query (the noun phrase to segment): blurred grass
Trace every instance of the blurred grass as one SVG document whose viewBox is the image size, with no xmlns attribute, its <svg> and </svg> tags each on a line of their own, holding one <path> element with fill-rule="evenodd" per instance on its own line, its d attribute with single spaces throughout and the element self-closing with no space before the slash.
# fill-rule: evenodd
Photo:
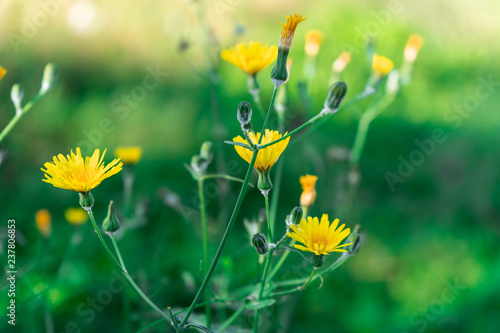
<svg viewBox="0 0 500 333">
<path fill-rule="evenodd" d="M 49 304 L 59 332 L 69 320 L 75 320 L 84 332 L 122 330 L 122 293 L 89 322 L 76 309 L 107 286 L 112 275 L 112 265 L 105 256 L 88 223 L 81 228 L 82 242 L 73 249 L 62 267 L 58 268 L 74 229 L 63 220 L 64 208 L 77 205 L 77 195 L 42 184 L 40 167 L 54 155 L 87 139 L 82 131 L 95 130 L 101 120 L 108 117 L 116 128 L 96 146 L 108 149 L 108 160 L 114 147 L 128 144 L 141 145 L 145 152 L 137 171 L 135 198 L 150 200 L 150 223 L 127 234 L 120 242 L 127 265 L 138 281 L 161 307 L 171 304 L 187 307 L 195 291 L 186 292 L 181 272 L 190 272 L 199 284 L 200 234 L 196 221 L 185 220 L 162 203 L 155 192 L 163 185 L 178 193 L 186 207 L 196 207 L 194 185 L 183 166 L 205 140 L 219 140 L 210 107 L 210 94 L 205 72 L 209 63 L 202 47 L 205 41 L 192 3 L 148 1 L 139 5 L 135 2 L 107 0 L 95 3 L 98 15 L 88 35 L 73 32 L 66 16 L 77 1 L 64 5 L 17 54 L 8 42 L 9 33 L 22 31 L 23 18 L 39 12 L 39 4 L 5 0 L 0 7 L 0 63 L 9 73 L 0 83 L 0 128 L 6 124 L 14 113 L 9 97 L 11 84 L 22 83 L 26 100 L 37 90 L 45 62 L 56 62 L 59 72 L 58 85 L 34 106 L 2 144 L 10 153 L 0 172 L 0 219 L 15 218 L 25 241 L 18 237 L 18 267 L 25 269 L 18 281 L 19 329 L 23 332 L 33 331 L 33 322 L 42 327 L 44 298 Z M 377 51 L 393 59 L 398 67 L 408 35 L 418 31 L 426 40 L 416 62 L 412 85 L 404 88 L 394 104 L 372 124 L 361 165 L 362 182 L 349 224 L 361 223 L 367 235 L 361 251 L 339 270 L 329 275 L 320 291 L 314 287 L 272 309 L 293 309 L 294 316 L 282 319 L 290 332 L 498 332 L 500 325 L 497 315 L 500 309 L 498 248 L 500 180 L 497 169 L 499 162 L 497 150 L 500 96 L 496 91 L 454 129 L 443 114 L 474 93 L 479 75 L 500 81 L 500 66 L 494 57 L 500 50 L 497 40 L 500 29 L 494 14 L 500 9 L 497 1 L 400 2 L 403 8 L 376 37 Z M 207 5 L 208 19 L 223 49 L 239 41 L 254 40 L 276 44 L 281 29 L 276 22 L 295 11 L 309 18 L 298 28 L 290 57 L 294 60 L 290 82 L 292 124 L 299 124 L 305 117 L 296 86 L 302 75 L 304 35 L 308 29 L 322 30 L 326 36 L 318 58 L 318 77 L 311 89 L 314 111 L 319 111 L 325 97 L 331 62 L 343 50 L 342 45 L 354 43 L 359 30 L 376 21 L 376 13 L 386 8 L 388 2 L 360 0 L 342 4 L 321 2 L 277 1 L 242 2 L 221 13 L 220 1 Z M 335 213 L 332 207 L 342 165 L 327 159 L 327 150 L 333 146 L 350 147 L 356 131 L 356 112 L 350 110 L 333 118 L 319 131 L 285 151 L 286 171 L 279 201 L 278 222 L 299 202 L 299 174 L 312 173 L 319 174 L 318 201 L 311 214 Z M 219 277 L 230 276 L 230 290 L 256 279 L 256 257 L 247 239 L 241 223 L 237 223 L 225 255 L 226 271 L 221 267 Z M 245 76 L 228 63 L 219 63 L 220 81 L 218 96 L 223 123 L 227 129 L 222 138 L 229 139 L 240 132 L 233 112 L 240 101 L 248 98 Z M 399 155 L 407 158 L 416 147 L 414 141 L 428 139 L 435 128 L 442 128 L 449 138 L 392 193 L 384 178 L 384 171 L 397 172 Z M 122 120 L 113 112 L 112 103 L 142 83 L 147 68 L 159 66 L 170 75 Z M 354 55 L 343 76 L 349 87 L 348 100 L 362 89 L 370 68 L 362 49 Z M 103 218 L 108 199 L 121 203 L 121 177 L 112 177 L 95 190 L 97 216 Z M 34 227 L 34 211 L 44 207 L 52 212 L 54 234 L 48 244 L 43 241 Z M 213 254 L 227 219 L 216 219 L 222 209 L 216 198 L 209 199 L 211 250 Z M 455 278 L 467 287 L 436 316 L 431 307 Z M 132 291 L 125 287 L 134 304 L 130 319 L 137 329 L 155 320 Z M 255 189 L 250 192 L 239 217 L 256 217 L 264 202 Z M 245 165 L 230 147 L 218 147 L 215 153 L 242 168 L 226 171 L 242 178 Z M 265 106 L 270 98 L 269 67 L 259 75 Z M 189 47 L 182 55 L 177 48 L 182 38 L 188 41 Z M 239 185 L 232 184 L 228 203 L 234 202 Z M 290 268 L 299 260 L 291 254 Z M 244 34 L 234 34 L 243 27 Z"/>
</svg>

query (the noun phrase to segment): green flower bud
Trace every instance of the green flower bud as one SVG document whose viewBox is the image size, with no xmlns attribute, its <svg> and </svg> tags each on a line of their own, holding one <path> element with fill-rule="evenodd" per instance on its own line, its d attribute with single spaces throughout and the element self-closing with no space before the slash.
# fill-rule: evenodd
<svg viewBox="0 0 500 333">
<path fill-rule="evenodd" d="M 303 215 L 303 211 L 301 207 L 295 207 L 292 211 L 290 215 L 290 223 L 296 225 L 297 225 L 301 222 Z"/>
<path fill-rule="evenodd" d="M 56 67 L 51 63 L 49 63 L 45 66 L 43 75 L 41 88 L 39 93 L 42 95 L 46 93 L 54 84 L 57 76 L 57 72 Z"/>
<path fill-rule="evenodd" d="M 107 215 L 103 222 L 102 227 L 105 232 L 110 235 L 112 235 L 117 231 L 119 230 L 120 226 L 119 220 L 116 216 L 113 201 L 110 201 L 110 202 Z"/>
<path fill-rule="evenodd" d="M 90 191 L 86 192 L 79 192 L 79 203 L 81 207 L 87 211 L 89 211 L 92 207 L 94 203 L 94 199 Z"/>
<path fill-rule="evenodd" d="M 11 99 L 14 105 L 16 110 L 16 114 L 18 114 L 22 113 L 21 103 L 24 96 L 24 92 L 22 88 L 19 84 L 15 84 L 12 86 L 11 93 Z"/>
<path fill-rule="evenodd" d="M 340 104 L 344 98 L 346 94 L 347 90 L 347 86 L 344 82 L 340 81 L 335 83 L 331 86 L 328 94 L 326 99 L 324 103 L 324 109 L 326 113 L 332 113 L 336 112 Z"/>
<path fill-rule="evenodd" d="M 213 146 L 212 142 L 208 141 L 205 141 L 202 145 L 200 151 L 200 157 L 206 160 L 208 164 L 212 161 L 213 157 Z"/>
<path fill-rule="evenodd" d="M 268 245 L 266 237 L 261 233 L 256 233 L 252 238 L 252 244 L 256 250 L 260 255 L 265 255 L 269 250 L 269 245 Z"/>
<path fill-rule="evenodd" d="M 198 155 L 194 155 L 191 160 L 190 166 L 191 164 L 191 169 L 198 174 L 203 173 L 205 172 L 209 164 L 209 162 L 204 158 Z"/>
<path fill-rule="evenodd" d="M 289 49 L 285 48 L 279 48 L 278 51 L 278 55 L 276 64 L 272 71 L 271 75 L 271 79 L 275 86 L 276 87 L 278 87 L 287 81 L 288 77 L 287 64 L 287 59 L 289 51 Z"/>
<path fill-rule="evenodd" d="M 252 109 L 249 103 L 245 101 L 243 101 L 238 105 L 237 112 L 237 118 L 240 123 L 242 127 L 248 129 L 248 126 L 251 120 L 252 114 Z"/>
</svg>

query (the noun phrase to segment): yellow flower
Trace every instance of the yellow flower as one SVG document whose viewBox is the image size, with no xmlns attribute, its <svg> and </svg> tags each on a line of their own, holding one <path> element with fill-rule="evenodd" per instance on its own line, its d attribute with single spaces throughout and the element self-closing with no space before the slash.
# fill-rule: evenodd
<svg viewBox="0 0 500 333">
<path fill-rule="evenodd" d="M 337 72 L 338 73 L 342 72 L 349 62 L 350 62 L 351 58 L 350 53 L 348 52 L 344 52 L 339 55 L 339 57 L 333 62 L 332 67 L 333 71 Z"/>
<path fill-rule="evenodd" d="M 250 75 L 255 75 L 266 67 L 276 59 L 278 52 L 278 48 L 275 46 L 268 46 L 268 44 L 263 45 L 259 42 L 250 41 L 248 45 L 244 43 L 237 44 L 234 48 L 223 50 L 221 54 L 222 59 L 234 64 L 243 71 Z"/>
<path fill-rule="evenodd" d="M 96 149 L 91 157 L 87 157 L 83 158 L 81 154 L 80 148 L 76 148 L 76 155 L 71 150 L 71 154 L 65 157 L 61 154 L 53 157 L 53 162 L 48 162 L 44 164 L 45 169 L 40 169 L 46 173 L 43 181 L 51 184 L 55 187 L 71 190 L 82 193 L 86 193 L 96 187 L 105 179 L 121 171 L 123 165 L 119 159 L 115 159 L 105 167 L 103 160 L 106 149 L 99 160 L 100 150 Z"/>
<path fill-rule="evenodd" d="M 88 215 L 87 213 L 84 209 L 80 208 L 67 208 L 64 213 L 65 217 L 69 224 L 74 225 L 80 225 L 84 224 L 87 220 L 88 219 Z"/>
<path fill-rule="evenodd" d="M 288 232 L 286 235 L 304 245 L 294 245 L 294 247 L 300 250 L 311 252 L 318 256 L 323 255 L 327 255 L 332 252 L 349 252 L 341 248 L 352 244 L 353 243 L 347 244 L 339 245 L 350 233 L 350 228 L 344 229 L 345 224 L 343 224 L 337 228 L 339 220 L 335 219 L 330 226 L 327 214 L 323 214 L 320 222 L 317 217 L 308 217 L 307 220 L 303 218 L 299 226 L 291 225 L 293 233 Z"/>
<path fill-rule="evenodd" d="M 417 56 L 418 52 L 421 47 L 423 43 L 423 39 L 420 35 L 414 34 L 415 35 L 411 35 L 406 45 L 404 52 L 404 56 L 405 60 L 410 62 L 414 62 Z"/>
<path fill-rule="evenodd" d="M 323 36 L 321 32 L 317 30 L 310 30 L 306 35 L 306 39 L 305 50 L 306 54 L 312 57 L 314 57 L 318 54 L 320 45 L 322 41 L 323 37 Z"/>
<path fill-rule="evenodd" d="M 291 16 L 287 16 L 287 22 L 284 24 L 280 22 L 279 22 L 283 27 L 279 43 L 279 48 L 290 49 L 291 46 L 293 41 L 294 35 L 294 33 L 299 23 L 305 20 L 307 18 L 300 16 L 302 15 L 295 14 Z"/>
<path fill-rule="evenodd" d="M 300 177 L 300 182 L 303 191 L 300 198 L 300 203 L 302 207 L 310 207 L 315 201 L 317 193 L 315 187 L 315 185 L 318 179 L 318 177 L 313 175 L 306 175 Z"/>
<path fill-rule="evenodd" d="M 392 70 L 394 66 L 393 62 L 389 59 L 385 57 L 375 54 L 373 57 L 372 65 L 373 71 L 375 75 L 381 77 L 386 75 Z"/>
<path fill-rule="evenodd" d="M 259 150 L 254 167 L 258 172 L 268 172 L 277 161 L 287 146 L 290 138 L 288 137 L 275 144 L 260 150 Z M 283 137 L 278 131 L 273 131 L 266 129 L 261 144 L 261 146 Z M 253 152 L 247 148 L 235 145 L 236 152 L 246 161 L 250 163 L 252 158 Z M 261 134 L 259 131 L 257 134 L 250 132 L 249 133 L 250 138 L 254 144 L 257 144 L 260 138 Z M 248 144 L 250 144 L 240 136 L 233 138 L 233 141 Z"/>
<path fill-rule="evenodd" d="M 36 210 L 35 217 L 36 226 L 42 236 L 46 238 L 50 237 L 52 230 L 51 220 L 51 216 L 48 210 L 46 209 L 41 209 L 37 211 Z"/>
<path fill-rule="evenodd" d="M 141 147 L 137 146 L 132 146 L 128 147 L 117 147 L 115 150 L 115 156 L 121 160 L 124 164 L 137 164 L 139 161 L 142 155 L 142 151 Z"/>
<path fill-rule="evenodd" d="M 4 77 L 7 72 L 1 65 L 0 68 L 0 80 Z"/>
</svg>

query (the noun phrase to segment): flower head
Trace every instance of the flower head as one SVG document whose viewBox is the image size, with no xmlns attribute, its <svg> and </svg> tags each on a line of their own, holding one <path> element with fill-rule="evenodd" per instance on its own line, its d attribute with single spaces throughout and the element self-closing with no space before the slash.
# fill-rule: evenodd
<svg viewBox="0 0 500 333">
<path fill-rule="evenodd" d="M 35 214 L 35 218 L 36 226 L 41 235 L 46 238 L 50 237 L 51 233 L 52 233 L 51 216 L 48 210 L 46 209 L 39 209 Z"/>
<path fill-rule="evenodd" d="M 300 250 L 311 252 L 318 256 L 323 255 L 327 255 L 332 252 L 349 252 L 341 248 L 352 244 L 347 244 L 339 245 L 350 233 L 350 229 L 348 228 L 344 230 L 345 223 L 338 227 L 339 220 L 335 219 L 330 226 L 327 214 L 323 214 L 320 222 L 317 217 L 308 217 L 307 220 L 303 218 L 299 226 L 291 225 L 292 233 L 288 232 L 287 236 L 305 245 L 294 245 L 294 247 Z"/>
<path fill-rule="evenodd" d="M 318 54 L 320 45 L 322 41 L 323 37 L 323 35 L 320 31 L 316 30 L 310 30 L 306 35 L 305 51 L 308 56 L 314 57 Z"/>
<path fill-rule="evenodd" d="M 295 15 L 287 16 L 287 22 L 284 24 L 279 22 L 283 28 L 278 46 L 281 48 L 290 49 L 293 41 L 295 31 L 299 23 L 307 19 L 297 14 L 293 14 Z"/>
<path fill-rule="evenodd" d="M 292 16 L 287 16 L 287 20 L 286 24 L 279 23 L 283 26 L 283 31 L 282 31 L 278 46 L 278 55 L 276 63 L 271 73 L 271 79 L 275 86 L 278 87 L 287 81 L 288 77 L 287 64 L 287 59 L 290 48 L 292 44 L 295 30 L 298 24 L 306 19 L 301 16 L 301 15 L 295 14 Z"/>
<path fill-rule="evenodd" d="M 222 51 L 221 54 L 222 59 L 232 63 L 249 75 L 255 75 L 266 67 L 276 59 L 278 52 L 278 48 L 275 46 L 268 46 L 268 44 L 263 45 L 259 42 L 250 41 L 248 44 L 244 43 L 237 44 L 234 48 L 227 49 Z"/>
<path fill-rule="evenodd" d="M 300 198 L 300 203 L 302 207 L 310 207 L 315 201 L 317 193 L 315 187 L 315 185 L 318 179 L 318 177 L 313 175 L 306 175 L 300 177 L 300 182 L 303 191 Z"/>
<path fill-rule="evenodd" d="M 0 80 L 4 77 L 7 72 L 1 65 L 0 68 Z"/>
<path fill-rule="evenodd" d="M 44 164 L 45 169 L 41 169 L 45 174 L 43 181 L 51 184 L 55 187 L 71 190 L 82 193 L 86 193 L 96 187 L 105 179 L 121 171 L 123 165 L 119 159 L 115 159 L 105 167 L 103 160 L 106 150 L 102 154 L 101 158 L 99 158 L 100 152 L 97 148 L 91 157 L 86 156 L 84 160 L 81 154 L 80 148 L 76 148 L 76 154 L 71 151 L 71 155 L 65 156 L 61 154 L 53 157 L 53 162 L 48 162 Z"/>
<path fill-rule="evenodd" d="M 332 66 L 332 70 L 335 72 L 339 73 L 342 72 L 350 61 L 351 59 L 350 53 L 348 52 L 342 52 L 337 59 L 333 62 Z"/>
<path fill-rule="evenodd" d="M 259 150 L 254 167 L 258 172 L 268 172 L 277 161 L 287 146 L 289 141 L 290 137 L 287 138 L 271 146 Z M 282 135 L 277 131 L 266 129 L 260 145 L 264 145 L 282 137 Z M 247 148 L 235 145 L 236 152 L 246 161 L 250 163 L 252 158 L 253 152 Z M 253 131 L 248 133 L 253 144 L 257 144 L 260 138 L 261 134 L 259 131 L 256 135 Z M 239 136 L 232 139 L 233 141 L 248 144 L 248 141 Z"/>
<path fill-rule="evenodd" d="M 81 225 L 85 223 L 88 219 L 88 215 L 86 211 L 82 208 L 78 207 L 79 208 L 67 208 L 64 213 L 65 217 L 69 224 L 74 225 Z"/>
<path fill-rule="evenodd" d="M 386 75 L 392 70 L 394 66 L 393 62 L 389 59 L 385 57 L 375 54 L 373 57 L 372 66 L 374 74 L 379 77 L 382 77 Z"/>
<path fill-rule="evenodd" d="M 411 35 L 406 45 L 404 52 L 404 57 L 406 61 L 410 62 L 414 62 L 423 43 L 423 39 L 420 35 L 414 34 L 415 35 Z"/>
<path fill-rule="evenodd" d="M 118 158 L 125 164 L 133 165 L 138 163 L 142 155 L 142 148 L 138 146 L 130 146 L 128 147 L 117 147 L 115 150 L 115 156 Z"/>
</svg>

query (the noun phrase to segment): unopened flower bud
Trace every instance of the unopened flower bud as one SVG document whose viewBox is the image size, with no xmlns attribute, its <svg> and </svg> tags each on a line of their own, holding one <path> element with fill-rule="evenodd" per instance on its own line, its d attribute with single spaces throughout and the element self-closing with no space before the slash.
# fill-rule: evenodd
<svg viewBox="0 0 500 333">
<path fill-rule="evenodd" d="M 258 187 L 263 195 L 267 195 L 271 189 L 272 189 L 273 185 L 270 178 L 269 172 L 263 171 L 265 172 L 259 172 L 258 183 Z"/>
<path fill-rule="evenodd" d="M 335 83 L 331 86 L 328 94 L 326 99 L 324 103 L 324 110 L 326 110 L 326 113 L 332 113 L 336 112 L 340 104 L 344 98 L 346 94 L 347 90 L 347 86 L 344 82 L 340 81 Z"/>
<path fill-rule="evenodd" d="M 198 155 L 194 155 L 191 160 L 190 167 L 191 165 L 191 169 L 197 173 L 201 173 L 205 172 L 209 164 L 209 161 L 202 157 Z"/>
<path fill-rule="evenodd" d="M 22 88 L 19 84 L 15 84 L 12 86 L 11 93 L 11 99 L 14 105 L 16 110 L 16 114 L 22 113 L 21 103 L 24 96 L 24 92 Z"/>
<path fill-rule="evenodd" d="M 209 164 L 212 161 L 213 157 L 213 143 L 209 141 L 205 141 L 202 145 L 200 151 L 200 156 L 208 161 Z"/>
<path fill-rule="evenodd" d="M 291 224 L 297 225 L 301 222 L 303 215 L 303 211 L 301 207 L 295 207 L 292 211 L 290 216 L 290 220 Z"/>
<path fill-rule="evenodd" d="M 102 227 L 105 232 L 110 235 L 112 235 L 117 231 L 119 230 L 120 226 L 119 220 L 116 216 L 113 201 L 110 201 L 110 202 L 107 215 L 103 222 Z"/>
<path fill-rule="evenodd" d="M 250 122 L 252 117 L 252 110 L 251 106 L 248 102 L 244 101 L 238 105 L 237 112 L 237 118 L 243 128 L 247 128 L 247 126 Z"/>
<path fill-rule="evenodd" d="M 79 203 L 81 207 L 87 211 L 89 211 L 92 207 L 94 203 L 94 199 L 90 191 L 86 192 L 79 192 Z"/>
<path fill-rule="evenodd" d="M 44 94 L 54 85 L 57 75 L 57 71 L 55 67 L 52 63 L 48 63 L 45 67 L 44 70 L 40 92 L 40 94 Z"/>
<path fill-rule="evenodd" d="M 260 255 L 265 255 L 269 250 L 269 245 L 265 236 L 261 233 L 256 233 L 252 238 L 252 244 L 256 250 Z"/>
</svg>

